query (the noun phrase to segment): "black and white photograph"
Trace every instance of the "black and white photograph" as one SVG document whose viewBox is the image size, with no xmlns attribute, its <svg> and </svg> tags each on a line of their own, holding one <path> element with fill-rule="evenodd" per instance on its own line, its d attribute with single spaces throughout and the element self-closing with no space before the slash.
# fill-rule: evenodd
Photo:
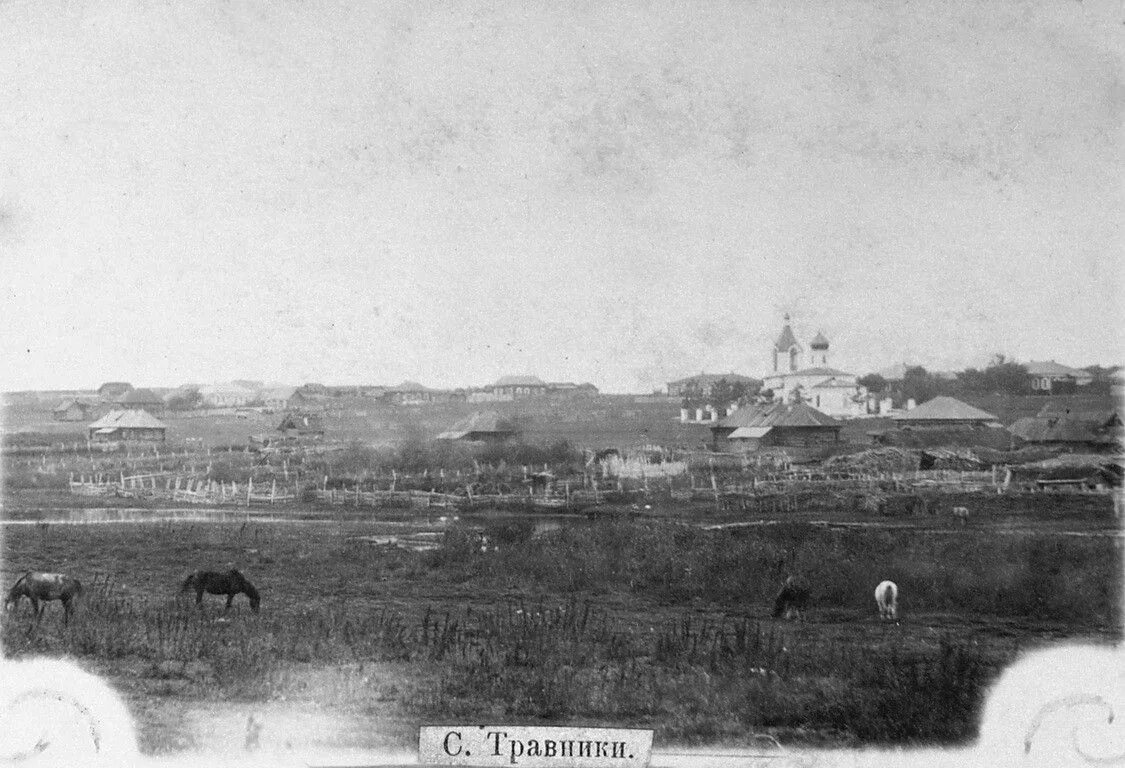
<svg viewBox="0 0 1125 768">
<path fill-rule="evenodd" d="M 1122 655 L 1125 334 L 1122 321 L 1122 5 L 1098 0 L 909 0 L 519 2 L 4 0 L 0 3 L 0 590 L 0 762 L 12 765 L 526 766 L 1125 765 L 1125 659 Z"/>
</svg>

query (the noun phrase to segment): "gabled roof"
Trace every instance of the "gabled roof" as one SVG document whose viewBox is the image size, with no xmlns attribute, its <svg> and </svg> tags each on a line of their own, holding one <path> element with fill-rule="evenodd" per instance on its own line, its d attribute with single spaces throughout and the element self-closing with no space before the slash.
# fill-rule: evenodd
<svg viewBox="0 0 1125 768">
<path fill-rule="evenodd" d="M 112 429 L 127 428 L 166 429 L 166 425 L 144 410 L 114 410 L 87 426 L 91 429 Z"/>
<path fill-rule="evenodd" d="M 909 411 L 892 414 L 891 419 L 898 421 L 970 421 L 995 422 L 999 419 L 994 415 L 974 407 L 954 398 L 946 396 L 938 396 Z"/>
<path fill-rule="evenodd" d="M 1035 376 L 1043 376 L 1052 377 L 1071 376 L 1077 379 L 1093 379 L 1093 376 L 1088 371 L 1072 368 L 1068 366 L 1060 364 L 1053 360 L 1047 361 L 1029 361 L 1025 366 L 1029 374 Z"/>
<path fill-rule="evenodd" d="M 533 375 L 508 375 L 501 378 L 491 386 L 546 386 L 545 382 Z"/>
<path fill-rule="evenodd" d="M 712 427 L 712 429 L 736 429 L 746 427 L 841 427 L 842 423 L 805 403 L 788 404 L 782 403 L 771 403 L 764 405 L 739 409 Z"/>
<path fill-rule="evenodd" d="M 792 331 L 787 316 L 785 325 L 781 333 L 775 343 L 775 350 L 781 352 L 788 352 L 792 346 L 796 346 L 800 349 L 800 345 L 797 341 Z"/>
<path fill-rule="evenodd" d="M 448 430 L 438 435 L 438 439 L 459 439 L 471 434 L 514 435 L 519 431 L 512 423 L 502 418 L 495 411 L 486 411 L 482 412 L 476 412 L 465 418 L 458 421 Z"/>
</svg>

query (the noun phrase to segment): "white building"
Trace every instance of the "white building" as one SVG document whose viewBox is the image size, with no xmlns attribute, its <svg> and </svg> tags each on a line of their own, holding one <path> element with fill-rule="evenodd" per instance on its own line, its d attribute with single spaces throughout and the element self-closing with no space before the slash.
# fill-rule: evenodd
<svg viewBox="0 0 1125 768">
<path fill-rule="evenodd" d="M 245 406 L 256 399 L 257 391 L 243 386 L 231 383 L 227 384 L 208 385 L 200 387 L 199 391 L 204 407 L 212 408 L 235 407 Z"/>
<path fill-rule="evenodd" d="M 866 392 L 858 385 L 856 375 L 829 366 L 829 340 L 820 332 L 809 342 L 808 360 L 804 349 L 797 340 L 790 326 L 790 317 L 786 313 L 784 327 L 772 349 L 773 371 L 763 379 L 763 389 L 773 390 L 775 399 L 784 402 L 803 401 L 820 411 L 834 417 L 861 416 L 866 415 Z"/>
</svg>

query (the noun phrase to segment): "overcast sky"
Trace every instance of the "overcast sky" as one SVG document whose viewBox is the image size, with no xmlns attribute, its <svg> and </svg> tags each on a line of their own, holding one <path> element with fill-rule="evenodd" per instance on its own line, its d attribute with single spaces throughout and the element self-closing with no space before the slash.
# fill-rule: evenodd
<svg viewBox="0 0 1125 768">
<path fill-rule="evenodd" d="M 942 369 L 983 363 L 992 352 L 1080 365 L 1121 361 L 1121 70 L 1118 7 L 1098 2 L 800 2 L 174 3 L 20 1 L 0 3 L 0 256 L 3 278 L 0 389 L 91 387 L 110 379 L 157 386 L 247 378 L 285 382 L 482 384 L 512 372 L 594 383 L 609 391 L 641 391 L 700 370 L 763 374 L 786 311 L 803 343 L 823 329 L 837 365 L 860 374 L 904 360 Z"/>
</svg>

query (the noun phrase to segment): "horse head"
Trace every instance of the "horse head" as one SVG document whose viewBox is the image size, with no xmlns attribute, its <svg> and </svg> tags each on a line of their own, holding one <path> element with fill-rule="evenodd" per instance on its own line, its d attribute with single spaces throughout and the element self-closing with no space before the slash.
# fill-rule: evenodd
<svg viewBox="0 0 1125 768">
<path fill-rule="evenodd" d="M 261 600 L 259 591 L 236 569 L 231 569 L 230 574 L 231 579 L 249 599 L 251 608 L 255 613 L 259 613 Z"/>
<path fill-rule="evenodd" d="M 9 612 L 17 608 L 21 598 L 27 594 L 26 579 L 26 575 L 18 580 L 7 593 L 4 605 L 4 611 Z"/>
</svg>

